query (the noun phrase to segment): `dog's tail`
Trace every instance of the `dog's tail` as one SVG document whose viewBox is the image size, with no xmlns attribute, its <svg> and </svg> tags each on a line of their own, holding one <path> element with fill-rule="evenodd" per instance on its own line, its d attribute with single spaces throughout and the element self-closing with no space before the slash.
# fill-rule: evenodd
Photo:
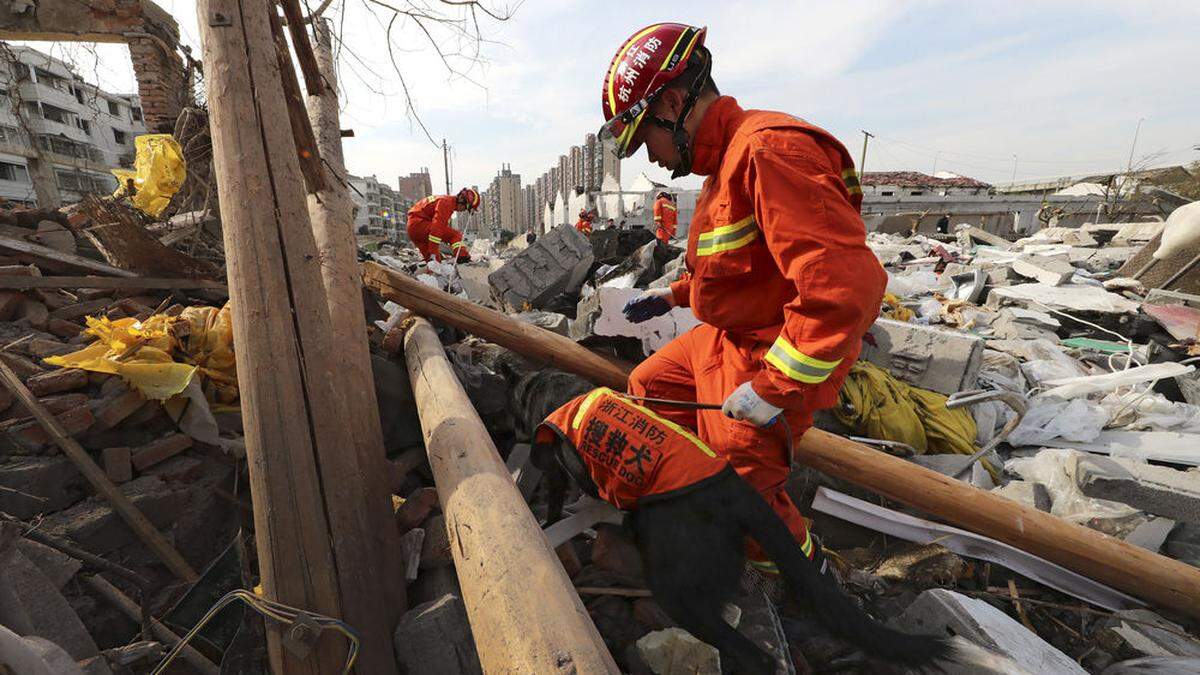
<svg viewBox="0 0 1200 675">
<path fill-rule="evenodd" d="M 946 638 L 906 634 L 887 627 L 870 617 L 845 594 L 831 575 L 822 574 L 812 560 L 805 557 L 795 539 L 784 523 L 761 496 L 739 478 L 737 482 L 747 495 L 732 502 L 746 506 L 740 515 L 742 525 L 774 561 L 794 592 L 798 593 L 820 622 L 836 635 L 849 641 L 875 657 L 907 665 L 918 666 L 949 657 L 953 644 Z"/>
</svg>

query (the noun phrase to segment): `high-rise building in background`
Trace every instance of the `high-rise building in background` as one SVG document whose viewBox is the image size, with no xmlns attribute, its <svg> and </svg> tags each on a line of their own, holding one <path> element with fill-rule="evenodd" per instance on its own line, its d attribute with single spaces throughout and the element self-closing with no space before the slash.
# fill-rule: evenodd
<svg viewBox="0 0 1200 675">
<path fill-rule="evenodd" d="M 428 167 L 422 167 L 420 171 L 411 173 L 407 176 L 399 176 L 398 181 L 397 197 L 410 204 L 432 194 L 432 183 Z"/>
<path fill-rule="evenodd" d="M 504 164 L 482 196 L 484 203 L 488 207 L 483 220 L 483 227 L 493 231 L 504 230 L 515 233 L 525 230 L 523 205 L 521 198 L 521 179 L 519 174 L 512 173 L 510 165 Z"/>
<path fill-rule="evenodd" d="M 49 208 L 78 201 L 86 193 L 110 194 L 116 187 L 116 179 L 108 170 L 119 167 L 131 167 L 135 156 L 135 137 L 147 133 L 140 101 L 136 95 L 113 94 L 85 82 L 64 62 L 29 47 L 11 45 L 0 54 L 0 197 L 12 202 Z"/>
</svg>

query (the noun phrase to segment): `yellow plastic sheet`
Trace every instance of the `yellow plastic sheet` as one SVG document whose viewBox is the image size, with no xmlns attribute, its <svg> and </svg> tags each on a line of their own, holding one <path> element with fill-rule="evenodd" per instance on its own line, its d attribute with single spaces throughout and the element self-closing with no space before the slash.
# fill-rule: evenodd
<svg viewBox="0 0 1200 675">
<path fill-rule="evenodd" d="M 131 200 L 134 207 L 154 218 L 161 216 L 173 196 L 181 187 L 186 176 L 186 165 L 179 143 L 169 134 L 145 134 L 135 138 L 136 154 L 133 171 L 118 169 L 111 170 L 118 180 L 119 185 L 114 197 L 126 196 L 128 179 L 133 179 L 135 193 Z"/>
<path fill-rule="evenodd" d="M 205 396 L 211 403 L 234 404 L 238 397 L 230 312 L 227 305 L 220 309 L 212 307 L 188 307 L 178 317 L 156 314 L 141 322 L 131 317 L 112 321 L 106 317 L 87 317 L 87 333 L 98 339 L 80 351 L 44 359 L 48 364 L 118 375 L 150 399 L 165 400 L 182 393 L 197 372 L 203 375 Z"/>
<path fill-rule="evenodd" d="M 900 300 L 896 295 L 889 293 L 885 293 L 882 301 L 883 305 L 881 314 L 883 317 L 899 321 L 908 322 L 914 318 L 915 314 L 912 310 L 902 305 Z"/>
<path fill-rule="evenodd" d="M 897 379 L 886 371 L 868 362 L 859 361 L 852 368 L 839 396 L 839 405 L 834 411 L 836 417 L 860 435 L 877 439 L 903 442 L 915 448 L 918 454 L 938 454 L 949 453 L 970 454 L 975 451 L 976 424 L 968 409 L 946 409 L 947 396 L 911 386 Z"/>
</svg>

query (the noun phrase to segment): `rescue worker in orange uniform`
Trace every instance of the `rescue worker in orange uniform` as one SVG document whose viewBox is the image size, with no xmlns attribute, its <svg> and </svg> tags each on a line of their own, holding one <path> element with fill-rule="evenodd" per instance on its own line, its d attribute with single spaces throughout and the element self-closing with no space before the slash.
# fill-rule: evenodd
<svg viewBox="0 0 1200 675">
<path fill-rule="evenodd" d="M 596 214 L 588 209 L 585 209 L 580 211 L 578 220 L 575 226 L 578 231 L 586 236 L 591 234 L 593 230 L 593 220 Z"/>
<path fill-rule="evenodd" d="M 700 402 L 724 402 L 720 412 L 661 406 L 655 412 L 691 429 L 714 450 L 724 453 L 740 475 L 763 495 L 801 543 L 808 540 L 807 524 L 783 488 L 789 475 L 788 442 L 775 418 L 784 415 L 796 441 L 811 425 L 814 411 L 834 405 L 842 383 L 861 350 L 861 338 L 877 317 L 886 282 L 886 274 L 866 243 L 865 227 L 859 212 L 863 197 L 852 159 L 841 143 L 823 129 L 785 113 L 743 109 L 734 98 L 721 95 L 710 76 L 712 54 L 703 46 L 706 28 L 662 22 L 640 30 L 620 46 L 606 73 L 601 99 L 606 122 L 601 132 L 616 139 L 619 157 L 629 157 L 645 143 L 649 160 L 671 171 L 673 179 L 693 173 L 706 177 L 689 229 L 685 276 L 664 289 L 647 290 L 625 305 L 626 316 L 635 323 L 666 313 L 673 307 L 690 307 L 702 324 L 674 340 L 634 369 L 628 386 L 631 395 Z M 753 546 L 749 555 L 760 571 L 773 572 L 773 565 Z"/>
<path fill-rule="evenodd" d="M 470 262 L 470 255 L 462 233 L 450 226 L 451 217 L 455 211 L 475 211 L 481 203 L 481 197 L 478 192 L 470 188 L 464 188 L 455 195 L 431 195 L 416 202 L 407 212 L 407 232 L 409 237 L 420 251 L 425 262 L 433 258 L 440 262 L 443 258 L 439 247 L 443 243 L 448 244 L 456 260 L 463 262 Z"/>
<path fill-rule="evenodd" d="M 666 191 L 658 193 L 653 209 L 654 220 L 656 224 L 656 238 L 663 243 L 668 243 L 676 235 L 677 213 L 677 206 Z"/>
</svg>

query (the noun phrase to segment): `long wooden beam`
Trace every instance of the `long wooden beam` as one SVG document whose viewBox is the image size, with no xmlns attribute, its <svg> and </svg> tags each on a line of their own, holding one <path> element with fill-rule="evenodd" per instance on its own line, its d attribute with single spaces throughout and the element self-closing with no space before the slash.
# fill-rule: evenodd
<svg viewBox="0 0 1200 675">
<path fill-rule="evenodd" d="M 347 375 L 339 369 L 321 275 L 321 260 L 313 236 L 296 146 L 291 131 L 278 56 L 270 26 L 273 3 L 232 0 L 198 0 L 197 7 L 213 148 L 213 167 L 221 209 L 231 303 L 259 567 L 266 597 L 291 606 L 341 619 L 355 629 L 361 639 L 358 672 L 395 674 L 387 584 L 379 571 L 397 564 L 399 552 L 377 546 L 373 528 L 392 513 L 389 498 L 360 490 L 367 469 L 359 465 L 346 400 L 339 396 L 333 382 Z M 275 675 L 339 672 L 347 647 L 337 636 L 323 632 L 307 655 L 284 647 L 283 626 L 267 622 L 268 655 Z"/>
<path fill-rule="evenodd" d="M 512 480 L 487 431 L 463 389 L 431 324 L 417 318 L 405 336 L 405 355 L 430 462 L 446 521 L 456 569 L 482 668 L 486 673 L 619 673 L 617 667 L 554 552 Z"/>
<path fill-rule="evenodd" d="M 227 286 L 222 282 L 204 279 L 123 277 L 57 276 L 0 276 L 0 290 L 23 290 L 39 288 L 56 289 L 108 289 L 129 290 L 134 289 L 167 290 L 209 289 L 225 291 Z"/>
<path fill-rule="evenodd" d="M 1200 569 L 1004 498 L 844 438 L 815 428 L 808 430 L 795 447 L 797 459 L 814 468 L 930 514 L 958 527 L 997 539 L 1147 601 L 1193 617 L 1200 617 Z M 397 280 L 395 273 L 376 267 L 368 268 L 366 283 L 412 311 L 474 333 L 518 353 L 545 360 L 599 384 L 620 389 L 626 388 L 628 370 L 596 367 L 598 356 L 585 348 L 558 335 L 490 310 L 463 312 L 462 300 L 414 281 L 410 284 Z M 544 352 L 552 344 L 555 358 L 544 358 Z"/>
<path fill-rule="evenodd" d="M 620 389 L 625 387 L 628 368 L 582 347 L 568 338 L 527 323 L 514 320 L 502 313 L 427 286 L 408 276 L 373 262 L 366 262 L 362 279 L 367 287 L 419 315 L 436 319 L 550 365 L 576 373 L 596 383 Z"/>
</svg>

